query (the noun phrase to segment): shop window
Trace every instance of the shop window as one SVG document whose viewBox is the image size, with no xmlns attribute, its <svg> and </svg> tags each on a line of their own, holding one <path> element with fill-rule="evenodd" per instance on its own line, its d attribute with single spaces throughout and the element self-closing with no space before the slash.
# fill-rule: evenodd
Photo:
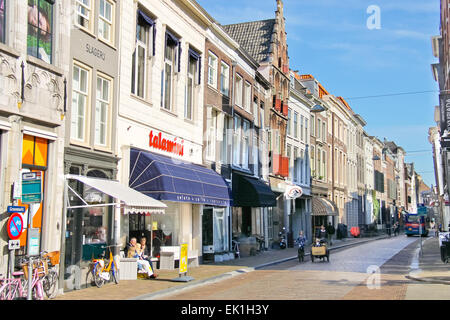
<svg viewBox="0 0 450 320">
<path fill-rule="evenodd" d="M 38 172 L 41 174 L 42 186 L 45 186 L 46 173 L 48 162 L 48 140 L 43 138 L 27 135 L 24 134 L 22 142 L 22 172 Z M 41 230 L 42 226 L 42 219 L 44 212 L 43 200 L 46 198 L 44 192 L 45 188 L 41 187 L 42 192 L 41 197 L 41 202 L 32 204 L 33 205 L 22 203 L 20 199 L 18 204 L 26 207 L 28 213 L 31 213 L 32 218 L 31 222 L 32 228 L 37 228 Z M 26 249 L 25 247 L 27 239 L 27 235 L 26 231 L 21 234 L 20 241 L 21 249 L 18 254 L 26 253 Z"/>
<path fill-rule="evenodd" d="M 225 251 L 225 228 L 224 209 L 220 209 L 214 208 L 214 221 L 213 228 L 214 242 L 214 246 L 215 252 L 221 252 Z"/>
<path fill-rule="evenodd" d="M 53 40 L 52 42 L 53 34 L 53 10 L 54 0 L 28 0 L 28 24 L 27 47 L 28 54 L 44 61 L 47 63 L 52 63 Z"/>
<path fill-rule="evenodd" d="M 113 35 L 114 7 L 114 3 L 108 0 L 100 0 L 99 9 L 99 13 L 98 32 L 99 38 L 109 43 L 113 43 Z"/>
<path fill-rule="evenodd" d="M 0 0 L 0 42 L 5 43 L 6 25 L 6 0 Z"/>
</svg>

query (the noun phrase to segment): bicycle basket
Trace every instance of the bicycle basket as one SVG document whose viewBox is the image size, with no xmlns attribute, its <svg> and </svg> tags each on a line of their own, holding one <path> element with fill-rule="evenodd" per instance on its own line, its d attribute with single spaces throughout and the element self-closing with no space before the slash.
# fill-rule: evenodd
<svg viewBox="0 0 450 320">
<path fill-rule="evenodd" d="M 58 265 L 60 261 L 60 251 L 53 251 L 48 253 L 44 256 L 50 260 L 50 264 L 53 266 Z"/>
<path fill-rule="evenodd" d="M 41 262 L 42 261 L 34 261 L 33 264 L 33 269 L 38 268 L 38 274 L 39 278 L 41 278 L 45 276 L 48 272 L 48 269 L 46 264 Z M 25 280 L 28 280 L 28 264 L 22 264 L 21 266 L 23 271 Z"/>
</svg>

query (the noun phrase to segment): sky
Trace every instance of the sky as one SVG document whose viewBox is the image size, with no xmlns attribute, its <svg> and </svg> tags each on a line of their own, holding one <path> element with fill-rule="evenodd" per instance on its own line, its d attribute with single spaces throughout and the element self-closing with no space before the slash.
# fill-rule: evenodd
<svg viewBox="0 0 450 320">
<path fill-rule="evenodd" d="M 407 152 L 406 162 L 414 162 L 416 171 L 421 175 L 428 186 L 435 185 L 431 143 L 428 142 L 428 128 L 434 126 L 434 107 L 439 104 L 438 93 L 438 86 L 432 75 L 431 64 L 439 61 L 432 54 L 431 36 L 439 35 L 440 15 L 440 0 L 284 0 L 288 49 L 291 70 L 298 70 L 300 74 L 312 74 L 332 95 L 344 97 L 356 113 L 361 115 L 367 123 L 365 129 L 368 134 L 394 142 Z M 196 0 L 221 25 L 275 18 L 276 0 Z M 370 6 L 377 6 L 379 10 L 378 20 L 374 20 L 375 13 Z M 399 93 L 402 95 L 374 97 Z M 372 28 L 379 22 L 379 28 Z M 416 93 L 424 91 L 436 91 L 425 93 Z"/>
</svg>

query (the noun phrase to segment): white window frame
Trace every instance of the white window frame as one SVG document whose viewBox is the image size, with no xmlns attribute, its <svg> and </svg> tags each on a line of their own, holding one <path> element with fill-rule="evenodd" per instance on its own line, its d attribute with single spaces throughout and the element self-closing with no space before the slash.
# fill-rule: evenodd
<svg viewBox="0 0 450 320">
<path fill-rule="evenodd" d="M 197 66 L 198 62 L 193 59 L 188 55 L 187 71 L 186 90 L 185 108 L 184 115 L 185 119 L 192 120 L 193 120 L 193 116 L 195 108 L 196 94 L 196 86 Z M 189 82 L 193 83 L 191 88 L 189 88 Z M 190 95 L 190 100 L 188 93 L 189 93 L 189 89 L 191 90 Z M 193 73 L 190 67 L 194 67 Z M 187 111 L 190 111 L 190 115 L 189 117 L 189 112 Z M 189 106 L 190 103 L 190 108 Z"/>
<path fill-rule="evenodd" d="M 115 6 L 114 2 L 113 2 L 109 0 L 99 0 L 98 25 L 98 35 L 100 39 L 108 43 L 113 44 L 114 34 L 114 24 Z M 111 8 L 111 18 L 109 19 L 105 16 L 101 14 L 101 5 L 102 3 L 106 3 L 105 4 L 104 8 L 106 13 L 106 5 L 109 5 Z M 106 38 L 102 35 L 105 34 L 101 32 L 101 27 L 100 27 L 102 23 L 107 26 L 109 27 L 109 38 Z"/>
<path fill-rule="evenodd" d="M 229 96 L 229 85 L 230 69 L 228 64 L 223 61 L 221 61 L 221 65 L 220 82 L 220 89 L 221 93 L 225 95 L 225 96 Z"/>
<path fill-rule="evenodd" d="M 244 83 L 244 110 L 248 112 L 248 113 L 252 113 L 251 108 L 251 103 L 252 99 L 251 90 L 252 86 L 250 82 L 246 81 Z"/>
<path fill-rule="evenodd" d="M 242 108 L 243 90 L 243 78 L 238 74 L 236 74 L 235 87 L 235 104 L 238 106 Z"/>
<path fill-rule="evenodd" d="M 294 112 L 294 116 L 293 120 L 294 126 L 293 124 L 294 130 L 294 138 L 298 139 L 298 113 L 296 112 Z"/>
<path fill-rule="evenodd" d="M 94 26 L 92 16 L 93 9 L 92 6 L 92 0 L 76 0 L 76 10 L 75 21 L 75 25 L 90 32 L 92 32 Z M 81 17 L 89 22 L 87 27 L 79 23 L 79 17 Z M 88 11 L 87 15 L 80 12 L 81 8 L 86 9 L 84 10 Z"/>
<path fill-rule="evenodd" d="M 216 140 L 217 120 L 217 111 L 215 110 L 211 107 L 207 107 L 207 131 L 206 152 L 206 159 L 211 161 L 215 161 Z"/>
<path fill-rule="evenodd" d="M 238 116 L 235 115 L 233 119 L 233 165 L 238 166 L 240 166 L 241 146 L 241 138 L 242 132 L 241 134 L 242 119 Z"/>
<path fill-rule="evenodd" d="M 242 138 L 241 163 L 241 167 L 245 169 L 249 169 L 250 143 L 251 139 L 250 134 L 251 130 L 250 127 L 250 123 L 247 119 L 242 119 Z"/>
<path fill-rule="evenodd" d="M 289 107 L 288 109 L 288 113 L 287 128 L 287 135 L 290 136 L 291 136 L 291 131 L 292 123 L 291 125 L 292 117 L 292 111 Z"/>
<path fill-rule="evenodd" d="M 72 89 L 71 132 L 70 136 L 72 141 L 80 143 L 87 143 L 89 135 L 90 111 L 90 98 L 91 76 L 91 69 L 75 61 L 72 68 Z M 81 84 L 81 72 L 85 72 L 86 76 L 86 87 L 84 91 L 80 86 L 76 87 L 74 79 L 75 73 L 75 68 L 79 69 L 79 76 L 78 83 Z M 80 115 L 78 107 L 78 103 L 80 96 L 84 96 L 85 103 L 83 109 L 83 115 Z M 80 121 L 83 123 L 82 129 L 81 131 L 82 135 L 83 136 L 79 137 L 80 131 L 78 130 Z M 75 95 L 77 102 L 74 109 L 74 101 Z"/>
<path fill-rule="evenodd" d="M 141 28 L 144 28 L 144 37 L 146 42 L 142 41 L 142 39 L 138 39 L 137 33 L 138 21 L 136 24 L 136 37 L 135 50 L 132 56 L 132 69 L 131 78 L 132 76 L 131 93 L 144 99 L 146 98 L 146 86 L 147 80 L 146 82 L 147 69 L 148 45 L 150 42 L 150 29 L 147 25 L 143 24 L 140 25 Z M 139 78 L 138 74 L 139 66 L 139 48 L 142 48 L 143 52 L 144 52 L 143 57 L 143 72 L 142 70 L 143 75 L 142 82 L 143 80 L 142 87 L 142 94 L 139 93 L 139 88 L 141 87 L 139 84 Z M 133 68 L 133 61 L 134 63 L 134 71 Z M 133 70 L 134 72 L 134 79 L 133 76 Z M 134 85 L 134 91 L 133 88 L 133 83 Z"/>
<path fill-rule="evenodd" d="M 174 82 L 174 77 L 176 72 L 175 67 L 176 69 L 177 51 L 177 46 L 173 45 L 174 46 L 168 46 L 166 41 L 164 48 L 164 62 L 163 77 L 162 104 L 162 108 L 169 111 L 173 111 Z M 168 92 L 167 88 L 167 77 L 168 75 L 167 68 L 170 67 L 170 88 Z M 167 57 L 167 50 L 172 50 L 172 55 L 171 59 Z M 167 94 L 169 94 L 168 106 L 166 103 Z"/>
<path fill-rule="evenodd" d="M 217 80 L 218 62 L 218 58 L 215 54 L 210 51 L 208 51 L 208 85 L 209 85 L 215 89 L 217 89 Z"/>
<path fill-rule="evenodd" d="M 106 76 L 102 74 L 98 74 L 96 83 L 97 85 L 96 95 L 95 118 L 95 145 L 103 147 L 109 147 L 110 145 L 111 111 L 112 109 L 112 99 L 113 83 L 112 78 Z M 99 79 L 103 83 L 108 83 L 108 95 L 107 100 L 99 97 L 99 90 L 98 85 Z M 102 104 L 102 106 L 106 106 L 107 109 L 105 113 L 106 115 L 106 119 L 103 124 L 99 117 L 99 104 Z M 98 134 L 99 130 L 99 126 L 104 125 L 104 142 L 100 141 Z M 100 94 L 103 94 L 103 86 L 102 84 Z"/>
</svg>

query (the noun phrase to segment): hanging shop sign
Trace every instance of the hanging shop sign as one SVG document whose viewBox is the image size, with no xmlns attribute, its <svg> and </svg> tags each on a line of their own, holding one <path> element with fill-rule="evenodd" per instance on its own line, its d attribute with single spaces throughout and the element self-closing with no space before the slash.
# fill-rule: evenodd
<svg viewBox="0 0 450 320">
<path fill-rule="evenodd" d="M 287 185 L 286 188 L 285 194 L 286 199 L 296 199 L 302 196 L 303 195 L 303 191 L 301 187 L 297 186 L 291 186 Z"/>
</svg>

